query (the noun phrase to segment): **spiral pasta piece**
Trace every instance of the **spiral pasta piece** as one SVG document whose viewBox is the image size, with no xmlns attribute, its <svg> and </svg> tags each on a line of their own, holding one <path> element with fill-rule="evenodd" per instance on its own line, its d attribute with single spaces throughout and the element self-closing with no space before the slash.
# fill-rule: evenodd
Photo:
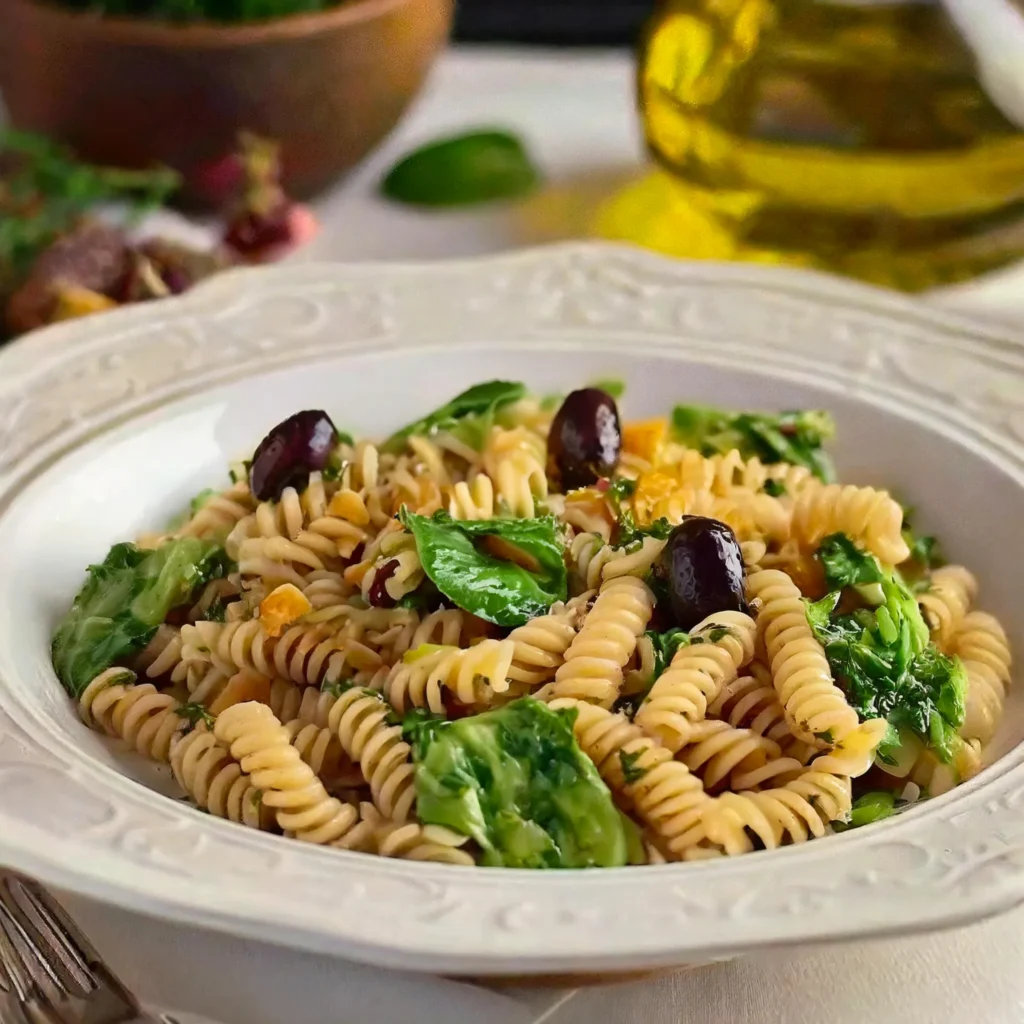
<svg viewBox="0 0 1024 1024">
<path fill-rule="evenodd" d="M 816 547 L 824 537 L 841 531 L 887 564 L 895 565 L 909 558 L 909 549 L 902 535 L 903 509 L 887 492 L 869 487 L 845 486 L 808 481 L 794 502 L 792 518 L 792 535 L 804 547 Z"/>
<path fill-rule="evenodd" d="M 928 589 L 918 596 L 918 603 L 931 632 L 932 640 L 943 653 L 950 654 L 954 637 L 969 610 L 978 590 L 976 578 L 963 566 L 949 565 L 934 570 L 931 575 Z"/>
<path fill-rule="evenodd" d="M 756 457 L 745 459 L 736 448 L 725 453 L 706 456 L 694 449 L 685 449 L 680 452 L 669 451 L 676 458 L 659 460 L 659 469 L 673 468 L 683 486 L 696 491 L 707 491 L 720 496 L 728 496 L 737 488 L 755 492 L 763 490 L 769 481 L 779 486 L 786 497 L 795 498 L 807 483 L 815 480 L 813 473 L 806 467 L 783 462 L 770 464 L 763 463 Z"/>
<path fill-rule="evenodd" d="M 1006 634 L 999 622 L 991 615 L 981 612 L 971 612 L 964 617 L 951 643 L 950 653 L 961 658 L 967 677 L 966 711 L 961 735 L 968 739 L 974 739 L 987 743 L 995 733 L 1002 716 L 1005 697 L 1010 683 L 1011 653 Z"/>
<path fill-rule="evenodd" d="M 574 613 L 565 609 L 554 608 L 548 614 L 536 617 L 527 623 L 514 629 L 507 638 L 513 645 L 513 656 L 507 674 L 513 689 L 521 694 L 552 680 L 564 662 L 565 654 L 577 634 Z"/>
<path fill-rule="evenodd" d="M 329 790 L 360 787 L 364 781 L 361 773 L 345 753 L 336 735 L 330 730 L 298 718 L 284 723 L 291 743 L 301 758 Z"/>
<path fill-rule="evenodd" d="M 413 613 L 404 621 L 399 620 L 382 631 L 371 632 L 367 639 L 380 650 L 384 660 L 392 662 L 401 658 L 408 652 L 424 645 L 467 646 L 484 635 L 481 630 L 488 625 L 459 609 L 436 609 L 421 618 Z"/>
<path fill-rule="evenodd" d="M 664 841 L 669 852 L 676 858 L 687 858 L 694 855 L 705 840 L 703 816 L 713 799 L 705 793 L 700 779 L 649 736 L 622 714 L 615 714 L 594 704 L 569 698 L 557 698 L 550 703 L 553 709 L 571 708 L 577 711 L 573 729 L 580 747 L 594 763 L 608 786 L 625 798 L 644 822 Z"/>
<path fill-rule="evenodd" d="M 652 536 L 644 537 L 641 543 L 633 551 L 624 547 L 616 548 L 605 543 L 599 535 L 583 533 L 573 539 L 570 549 L 570 562 L 584 589 L 598 589 L 603 581 L 628 575 L 644 578 L 651 569 L 663 550 L 666 542 Z"/>
<path fill-rule="evenodd" d="M 217 718 L 214 728 L 215 737 L 226 745 L 257 788 L 263 790 L 263 803 L 274 810 L 280 828 L 300 840 L 322 845 L 340 840 L 358 822 L 358 812 L 352 807 L 328 795 L 323 785 L 292 745 L 288 732 L 266 705 L 251 702 L 234 705 Z"/>
<path fill-rule="evenodd" d="M 327 727 L 330 711 L 342 691 L 338 684 L 326 684 L 324 689 L 297 685 L 282 679 L 275 679 L 270 682 L 269 693 L 269 706 L 278 719 L 290 726 L 297 721 L 323 728 Z"/>
<path fill-rule="evenodd" d="M 795 844 L 824 835 L 827 824 L 848 814 L 852 804 L 851 781 L 817 769 L 816 762 L 796 779 L 781 787 L 758 792 L 724 793 L 715 798 L 714 806 L 705 812 L 705 827 L 708 838 L 723 848 L 727 855 L 732 856 L 755 849 L 749 834 L 753 832 L 764 849 L 773 849 L 788 843 Z"/>
<path fill-rule="evenodd" d="M 762 785 L 769 780 L 800 772 L 804 769 L 800 761 L 782 757 L 779 745 L 748 729 L 734 728 L 724 721 L 706 720 L 695 724 L 686 744 L 675 755 L 694 773 L 700 776 L 707 791 L 711 792 L 728 782 L 735 789 L 743 790 Z"/>
<path fill-rule="evenodd" d="M 250 669 L 269 677 L 279 677 L 310 686 L 342 680 L 351 670 L 376 669 L 382 662 L 379 654 L 360 642 L 348 639 L 324 626 L 293 625 L 276 638 L 267 636 L 257 620 L 233 623 L 200 622 L 182 628 L 184 648 L 192 660 L 209 661 L 227 676 L 243 669 Z"/>
<path fill-rule="evenodd" d="M 835 686 L 824 650 L 811 631 L 800 591 L 786 574 L 778 570 L 763 570 L 748 577 L 747 584 L 748 598 L 761 604 L 758 620 L 758 631 L 762 636 L 773 677 L 773 683 L 785 710 L 786 720 L 793 735 L 806 742 L 830 744 L 841 740 L 859 726 L 857 714 L 849 705 L 842 690 Z"/>
<path fill-rule="evenodd" d="M 690 740 L 695 725 L 705 717 L 708 704 L 714 701 L 725 686 L 736 678 L 738 670 L 750 662 L 754 654 L 755 623 L 748 615 L 738 612 L 721 612 L 708 617 L 691 632 L 691 644 L 679 648 L 670 665 L 655 682 L 635 718 L 637 724 L 671 751 L 677 752 Z"/>
<path fill-rule="evenodd" d="M 219 817 L 256 829 L 268 831 L 276 829 L 276 821 L 271 810 L 263 805 L 263 793 L 253 785 L 252 781 L 226 747 L 202 724 L 189 732 L 178 735 L 171 749 L 170 761 L 175 778 L 182 789 L 199 808 Z"/>
<path fill-rule="evenodd" d="M 584 488 L 571 492 L 563 497 L 555 495 L 549 496 L 549 505 L 558 515 L 562 522 L 572 527 L 578 532 L 596 535 L 604 542 L 608 543 L 616 526 L 616 517 L 606 495 L 595 488 Z"/>
<path fill-rule="evenodd" d="M 727 494 L 717 494 L 707 489 L 697 489 L 681 485 L 675 477 L 662 469 L 640 475 L 632 501 L 633 509 L 639 523 L 646 525 L 662 517 L 672 524 L 678 524 L 687 515 L 703 516 L 724 522 L 732 528 L 740 541 L 756 540 L 766 536 L 781 541 L 790 535 L 790 513 L 786 506 L 773 496 L 739 487 L 732 487 Z"/>
<path fill-rule="evenodd" d="M 625 667 L 636 648 L 638 636 L 643 632 L 653 613 L 654 596 L 644 582 L 630 575 L 612 579 L 602 584 L 597 598 L 582 627 L 565 652 L 563 664 L 557 670 L 554 681 L 537 692 L 538 699 L 549 700 L 565 697 L 587 700 L 607 708 L 612 706 L 623 685 Z"/>
<path fill-rule="evenodd" d="M 182 704 L 171 695 L 159 692 L 151 683 L 136 684 L 136 673 L 122 668 L 111 668 L 101 673 L 91 681 L 79 699 L 79 713 L 85 724 L 121 739 L 129 746 L 150 759 L 165 763 L 169 762 L 171 741 L 185 723 L 178 712 Z"/>
<path fill-rule="evenodd" d="M 414 538 L 407 532 L 390 533 L 383 541 L 378 559 L 363 577 L 360 585 L 364 599 L 371 603 L 378 576 L 383 574 L 383 588 L 392 600 L 397 601 L 416 589 L 424 579 L 424 573 Z"/>
<path fill-rule="evenodd" d="M 940 796 L 973 777 L 981 770 L 982 764 L 981 742 L 975 738 L 964 741 L 955 753 L 952 762 L 948 764 L 939 760 L 931 750 L 923 750 L 912 767 L 909 776 L 910 780 L 919 786 L 930 799 Z"/>
<path fill-rule="evenodd" d="M 409 819 L 416 796 L 414 782 L 415 770 L 411 760 L 411 747 L 403 740 L 401 724 L 392 724 L 392 710 L 379 694 L 367 689 L 351 689 L 341 695 L 330 711 L 328 727 L 337 735 L 346 754 L 360 766 L 364 777 L 369 784 L 374 803 L 385 818 L 401 823 Z"/>
<path fill-rule="evenodd" d="M 477 473 L 470 482 L 461 481 L 453 484 L 449 506 L 449 512 L 455 520 L 478 520 L 494 518 L 495 512 L 495 497 L 494 486 L 489 476 L 484 473 Z"/>
<path fill-rule="evenodd" d="M 708 717 L 720 718 L 736 728 L 746 728 L 779 744 L 784 743 L 792 737 L 785 717 L 785 711 L 773 686 L 770 669 L 756 661 L 749 666 L 749 674 L 741 676 L 724 686 L 716 699 L 707 706 Z"/>
<path fill-rule="evenodd" d="M 207 499 L 182 527 L 176 532 L 176 536 L 185 537 L 196 537 L 202 539 L 216 539 L 227 535 L 236 526 L 238 522 L 254 511 L 256 504 L 247 482 L 239 481 L 226 490 Z"/>
<path fill-rule="evenodd" d="M 414 660 L 397 664 L 392 670 L 385 685 L 385 697 L 399 714 L 413 707 L 428 708 L 433 714 L 447 714 L 443 691 L 449 691 L 456 700 L 465 707 L 489 703 L 490 694 L 508 689 L 507 678 L 515 648 L 513 641 L 484 640 L 470 648 L 441 647 Z"/>
<path fill-rule="evenodd" d="M 461 866 L 473 866 L 475 862 L 471 854 L 460 848 L 468 842 L 468 838 L 442 826 L 420 824 L 412 822 L 401 823 L 384 821 L 375 828 L 376 852 L 382 856 L 415 861 L 439 863 Z"/>
<path fill-rule="evenodd" d="M 521 518 L 531 518 L 537 514 L 537 501 L 545 498 L 549 492 L 545 468 L 546 446 L 543 440 L 527 429 L 493 427 L 486 445 L 483 458 L 485 471 L 496 486 L 499 498 L 510 515 Z"/>
<path fill-rule="evenodd" d="M 835 744 L 831 750 L 818 756 L 814 762 L 814 767 L 818 770 L 834 775 L 856 778 L 866 773 L 873 763 L 877 748 L 887 733 L 888 724 L 884 718 L 864 721 Z"/>
</svg>

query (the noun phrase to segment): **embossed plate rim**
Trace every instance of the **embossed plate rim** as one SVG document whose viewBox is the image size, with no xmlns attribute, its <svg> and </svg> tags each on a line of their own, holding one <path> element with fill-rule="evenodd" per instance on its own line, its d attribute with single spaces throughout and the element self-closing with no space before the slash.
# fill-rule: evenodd
<svg viewBox="0 0 1024 1024">
<path fill-rule="evenodd" d="M 475 872 L 300 848 L 214 820 L 146 792 L 105 765 L 90 764 L 81 771 L 110 793 L 112 813 L 140 822 L 137 834 L 108 823 L 109 835 L 59 835 L 18 819 L 0 803 L 0 857 L 55 884 L 151 914 L 391 966 L 469 975 L 649 968 L 772 944 L 910 931 L 970 921 L 1024 902 L 1024 749 L 1019 747 L 975 780 L 903 818 L 830 842 L 725 862 L 587 873 Z M 756 349 L 756 313 L 778 336 L 779 376 L 808 376 L 857 395 L 880 369 L 807 349 L 816 324 L 838 332 L 877 331 L 1003 372 L 1024 391 L 1024 334 L 969 321 L 878 290 L 810 273 L 731 265 L 676 263 L 623 247 L 586 245 L 554 247 L 481 260 L 415 265 L 300 265 L 226 274 L 183 298 L 50 328 L 0 352 L 0 505 L 50 462 L 118 423 L 191 392 L 300 360 L 341 354 L 347 347 L 315 338 L 328 306 L 312 302 L 289 340 L 231 334 L 246 327 L 246 306 L 258 300 L 301 303 L 311 295 L 337 299 L 356 325 L 376 295 L 365 333 L 346 342 L 352 352 L 383 344 L 401 350 L 443 343 L 476 346 L 518 339 L 531 348 L 583 344 L 621 349 L 627 338 L 651 351 L 693 354 L 685 303 L 672 304 L 673 289 L 716 302 L 744 309 L 709 361 L 729 366 Z M 977 447 L 1024 486 L 1024 443 L 993 425 L 992 402 L 1024 424 L 1024 402 L 991 396 L 980 386 L 957 411 L 925 387 L 911 399 L 910 416 L 934 424 Z M 26 685 L 0 679 L 0 768 L 16 741 L 31 764 L 64 763 L 69 755 L 26 701 Z M 167 838 L 267 866 L 263 873 L 199 872 L 159 851 Z M 416 298 L 427 288 L 440 309 L 428 323 L 413 317 Z M 182 365 L 163 365 L 147 344 L 181 344 Z M 226 358 L 237 344 L 247 346 L 245 371 L 239 375 Z M 65 418 L 56 431 L 41 429 L 55 411 Z M 878 405 L 903 401 L 896 386 Z M 684 319 L 657 321 L 658 309 Z"/>
</svg>

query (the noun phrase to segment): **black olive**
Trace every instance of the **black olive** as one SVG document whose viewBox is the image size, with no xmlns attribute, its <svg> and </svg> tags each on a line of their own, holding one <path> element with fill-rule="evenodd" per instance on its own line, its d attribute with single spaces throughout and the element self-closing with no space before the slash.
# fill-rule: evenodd
<svg viewBox="0 0 1024 1024">
<path fill-rule="evenodd" d="M 324 468 L 339 439 L 337 431 L 328 415 L 321 410 L 306 410 L 293 415 L 273 428 L 256 449 L 250 471 L 250 486 L 254 496 L 260 501 L 277 500 L 286 486 L 305 488 L 310 473 Z"/>
<path fill-rule="evenodd" d="M 710 518 L 693 516 L 686 518 L 672 530 L 655 567 L 655 576 L 667 586 L 674 625 L 688 631 L 711 614 L 723 611 L 746 611 L 744 564 L 740 545 L 732 529 L 724 523 Z"/>
<path fill-rule="evenodd" d="M 569 393 L 551 424 L 548 443 L 548 474 L 552 482 L 564 492 L 594 484 L 599 478 L 611 476 L 617 464 L 621 447 L 621 431 L 619 415 L 614 398 L 598 388 L 586 388 Z"/>
</svg>

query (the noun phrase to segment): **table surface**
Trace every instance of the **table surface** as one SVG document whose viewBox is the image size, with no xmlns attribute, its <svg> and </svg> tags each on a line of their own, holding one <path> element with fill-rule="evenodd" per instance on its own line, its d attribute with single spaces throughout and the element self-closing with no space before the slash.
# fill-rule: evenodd
<svg viewBox="0 0 1024 1024">
<path fill-rule="evenodd" d="M 623 985 L 554 991 L 518 987 L 498 992 L 443 980 L 400 975 L 163 924 L 71 899 L 68 904 L 126 980 L 151 999 L 236 1024 L 380 1024 L 485 1021 L 489 1024 L 584 1024 L 596 1020 L 627 1024 L 858 1024 L 883 1020 L 922 1024 L 965 1019 L 992 1024 L 1024 1020 L 1024 910 L 955 933 L 811 949 L 779 950 Z M 428 259 L 472 255 L 578 235 L 591 202 L 611 181 L 638 171 L 642 157 L 633 104 L 630 60 L 620 53 L 550 53 L 502 48 L 452 51 L 443 59 L 411 114 L 378 154 L 316 206 L 322 233 L 296 260 Z M 405 149 L 439 134 L 484 125 L 508 126 L 523 135 L 549 179 L 549 189 L 534 206 L 425 214 L 386 204 L 374 192 L 381 173 Z M 934 298 L 988 316 L 1014 318 L 1023 293 L 1024 268 Z"/>
</svg>

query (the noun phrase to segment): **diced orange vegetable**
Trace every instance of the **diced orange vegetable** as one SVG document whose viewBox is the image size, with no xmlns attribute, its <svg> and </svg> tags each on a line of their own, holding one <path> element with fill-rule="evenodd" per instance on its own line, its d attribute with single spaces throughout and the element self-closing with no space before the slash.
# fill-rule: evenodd
<svg viewBox="0 0 1024 1024">
<path fill-rule="evenodd" d="M 622 450 L 654 464 L 668 435 L 668 420 L 664 417 L 640 421 L 632 421 L 624 424 L 622 430 Z"/>
<path fill-rule="evenodd" d="M 249 669 L 243 669 L 230 678 L 224 688 L 210 706 L 209 711 L 215 717 L 236 704 L 252 701 L 270 705 L 271 683 L 269 678 Z"/>
<path fill-rule="evenodd" d="M 290 582 L 277 587 L 261 602 L 259 620 L 263 631 L 270 637 L 278 637 L 284 628 L 296 620 L 312 611 L 312 605 L 302 592 Z"/>
<path fill-rule="evenodd" d="M 634 512 L 641 523 L 647 523 L 654 517 L 653 513 L 658 503 L 672 496 L 679 488 L 679 483 L 671 476 L 666 473 L 656 471 L 644 473 L 638 478 L 633 498 Z"/>
<path fill-rule="evenodd" d="M 351 489 L 346 488 L 338 491 L 332 498 L 327 510 L 329 515 L 340 517 L 357 526 L 366 526 L 369 522 L 369 514 L 364 501 L 360 495 Z"/>
<path fill-rule="evenodd" d="M 53 322 L 73 319 L 94 313 L 108 310 L 116 307 L 118 303 L 101 293 L 77 286 L 68 286 L 60 289 L 57 294 L 57 300 L 51 318 Z"/>
</svg>

